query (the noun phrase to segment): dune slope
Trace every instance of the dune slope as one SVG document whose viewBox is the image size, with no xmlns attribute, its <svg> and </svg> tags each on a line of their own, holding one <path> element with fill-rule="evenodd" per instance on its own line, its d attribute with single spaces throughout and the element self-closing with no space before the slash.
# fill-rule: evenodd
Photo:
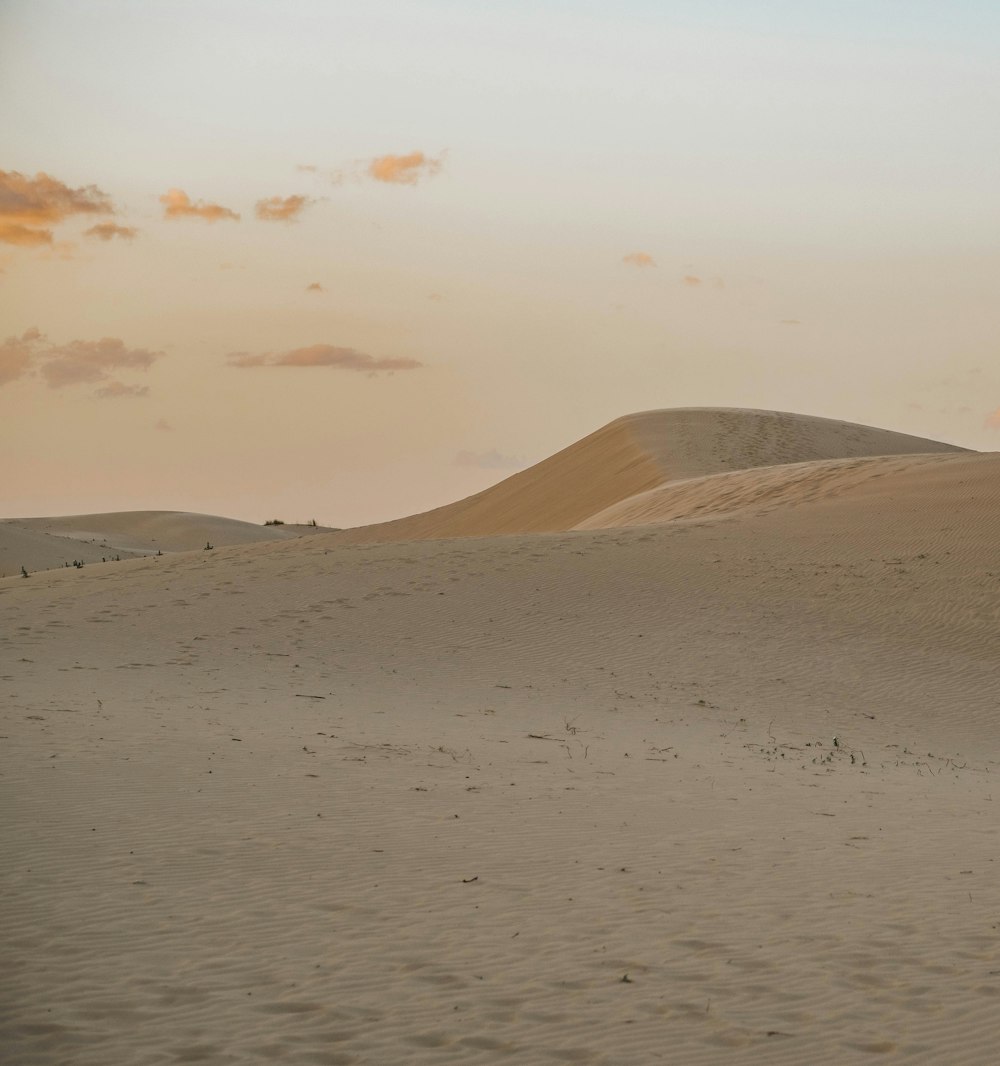
<svg viewBox="0 0 1000 1066">
<path fill-rule="evenodd" d="M 965 449 L 922 438 L 841 421 L 781 412 L 717 408 L 692 408 L 643 412 L 620 418 L 547 459 L 471 497 L 419 515 L 341 532 L 340 541 L 356 543 L 565 530 L 586 525 L 589 519 L 624 500 L 675 480 L 790 463 L 871 456 L 930 453 L 962 453 Z"/>
</svg>

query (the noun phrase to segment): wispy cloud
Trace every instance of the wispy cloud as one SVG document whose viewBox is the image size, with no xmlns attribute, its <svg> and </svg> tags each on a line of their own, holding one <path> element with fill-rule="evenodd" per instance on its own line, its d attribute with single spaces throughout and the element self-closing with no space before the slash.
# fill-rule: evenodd
<svg viewBox="0 0 1000 1066">
<path fill-rule="evenodd" d="M 109 222 L 95 224 L 85 231 L 83 235 L 107 242 L 115 238 L 131 241 L 138 235 L 138 231 L 135 227 L 123 226 Z"/>
<path fill-rule="evenodd" d="M 505 455 L 494 449 L 481 452 L 463 451 L 456 454 L 456 465 L 487 470 L 506 470 L 521 469 L 528 465 L 526 460 L 516 457 Z"/>
<path fill-rule="evenodd" d="M 701 277 L 690 275 L 685 275 L 682 279 L 682 285 L 689 287 L 700 287 L 703 283 Z"/>
<path fill-rule="evenodd" d="M 412 186 L 439 173 L 445 164 L 445 151 L 435 158 L 417 149 L 405 154 L 389 154 L 367 159 L 354 160 L 334 168 L 321 168 L 313 164 L 296 166 L 296 170 L 303 173 L 311 173 L 320 176 L 333 185 L 339 186 L 347 182 L 358 183 L 368 181 L 374 181 L 385 184 L 406 185 Z"/>
<path fill-rule="evenodd" d="M 325 291 L 322 285 L 318 282 L 314 282 L 307 285 L 305 289 L 306 292 L 323 292 Z"/>
<path fill-rule="evenodd" d="M 637 251 L 626 254 L 623 258 L 621 262 L 641 268 L 656 267 L 655 259 L 648 253 L 641 251 Z"/>
<path fill-rule="evenodd" d="M 255 206 L 255 213 L 258 219 L 262 221 L 291 222 L 296 221 L 301 211 L 315 201 L 303 195 L 294 195 L 283 198 L 276 196 L 259 200 Z"/>
<path fill-rule="evenodd" d="M 137 385 L 128 385 L 112 379 L 108 384 L 96 390 L 94 396 L 101 398 L 136 398 L 148 395 L 150 387 Z"/>
<path fill-rule="evenodd" d="M 168 432 L 173 432 L 173 427 L 165 418 L 161 418 L 155 422 L 153 428 L 159 431 Z"/>
<path fill-rule="evenodd" d="M 31 328 L 19 337 L 10 337 L 0 345 L 0 385 L 37 372 L 51 388 L 107 382 L 96 394 L 107 397 L 145 394 L 145 388 L 139 390 L 112 379 L 110 371 L 145 371 L 165 353 L 141 348 L 128 348 L 120 338 L 108 337 L 93 341 L 75 340 L 63 345 L 55 345 L 37 329 Z"/>
<path fill-rule="evenodd" d="M 415 185 L 421 178 L 433 176 L 439 172 L 443 164 L 443 160 L 431 158 L 421 151 L 415 150 L 405 155 L 394 155 L 390 154 L 373 159 L 369 164 L 368 173 L 374 180 L 385 183 Z"/>
<path fill-rule="evenodd" d="M 986 428 L 1000 431 L 1000 407 L 999 407 L 987 415 L 984 422 L 985 429 Z"/>
<path fill-rule="evenodd" d="M 251 354 L 244 352 L 231 353 L 228 357 L 229 364 L 236 368 L 281 367 L 322 367 L 367 373 L 390 372 L 400 370 L 411 370 L 421 368 L 423 364 L 412 358 L 377 358 L 352 348 L 321 344 L 317 344 L 280 353 Z"/>
<path fill-rule="evenodd" d="M 35 357 L 36 345 L 41 336 L 37 329 L 33 328 L 26 331 L 19 337 L 8 337 L 0 346 L 0 386 L 16 380 L 27 373 Z"/>
<path fill-rule="evenodd" d="M 207 203 L 203 201 L 192 201 L 186 192 L 177 188 L 172 188 L 159 198 L 164 207 L 164 218 L 172 220 L 187 218 L 195 218 L 210 222 L 222 220 L 239 220 L 241 215 L 216 203 Z"/>
<path fill-rule="evenodd" d="M 113 214 L 114 208 L 110 198 L 95 185 L 73 188 L 41 171 L 32 178 L 19 172 L 0 170 L 0 241 L 23 247 L 35 247 L 51 244 L 53 240 L 52 226 L 74 215 Z"/>
</svg>

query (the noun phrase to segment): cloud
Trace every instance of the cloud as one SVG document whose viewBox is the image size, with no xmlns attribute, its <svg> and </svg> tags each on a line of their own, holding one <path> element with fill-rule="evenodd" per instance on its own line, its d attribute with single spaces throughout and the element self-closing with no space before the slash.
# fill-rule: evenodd
<svg viewBox="0 0 1000 1066">
<path fill-rule="evenodd" d="M 521 469 L 527 465 L 526 461 L 520 458 L 501 454 L 498 450 L 494 449 L 482 452 L 461 451 L 456 456 L 456 465 L 487 470 L 498 470 Z"/>
<path fill-rule="evenodd" d="M 698 287 L 702 285 L 702 279 L 696 276 L 690 275 L 685 275 L 682 280 L 682 284 L 689 287 Z"/>
<path fill-rule="evenodd" d="M 277 196 L 258 200 L 255 206 L 255 212 L 258 219 L 262 221 L 276 221 L 290 222 L 295 221 L 304 208 L 315 202 L 311 199 L 300 194 L 282 198 Z"/>
<path fill-rule="evenodd" d="M 166 419 L 161 418 L 155 423 L 153 428 L 160 431 L 168 432 L 172 432 L 173 428 Z"/>
<path fill-rule="evenodd" d="M 100 398 L 134 398 L 147 396 L 149 392 L 149 386 L 128 385 L 113 379 L 106 385 L 96 390 L 94 395 Z"/>
<path fill-rule="evenodd" d="M 0 242 L 22 247 L 36 247 L 44 245 L 51 245 L 53 241 L 53 234 L 51 230 L 41 229 L 32 229 L 19 223 L 8 223 L 0 221 Z"/>
<path fill-rule="evenodd" d="M 621 262 L 641 268 L 652 267 L 656 266 L 654 258 L 646 252 L 638 251 L 626 254 L 623 258 Z"/>
<path fill-rule="evenodd" d="M 435 175 L 441 170 L 443 160 L 426 156 L 423 152 L 415 150 L 407 155 L 387 155 L 375 158 L 369 164 L 367 172 L 370 177 L 382 183 L 414 185 L 422 178 Z"/>
<path fill-rule="evenodd" d="M 781 320 L 780 324 L 788 326 L 793 326 L 801 324 L 800 320 L 794 319 L 785 319 Z"/>
<path fill-rule="evenodd" d="M 0 347 L 0 385 L 36 372 L 52 388 L 91 383 L 109 382 L 96 394 L 107 397 L 145 394 L 112 379 L 109 370 L 147 370 L 164 352 L 128 348 L 121 339 L 109 337 L 94 341 L 75 340 L 63 345 L 54 345 L 37 329 L 31 328 L 19 337 L 8 338 Z"/>
<path fill-rule="evenodd" d="M 306 286 L 305 291 L 310 292 L 324 292 L 323 286 L 318 282 L 313 282 Z"/>
<path fill-rule="evenodd" d="M 41 335 L 37 329 L 31 328 L 19 337 L 8 337 L 0 346 L 0 386 L 16 380 L 25 374 L 32 364 L 35 354 L 35 345 Z"/>
<path fill-rule="evenodd" d="M 107 242 L 115 238 L 132 241 L 137 235 L 138 229 L 131 227 L 118 225 L 110 222 L 99 223 L 84 231 L 84 235 Z"/>
<path fill-rule="evenodd" d="M 229 364 L 236 368 L 250 368 L 279 366 L 290 367 L 323 367 L 374 374 L 381 371 L 411 370 L 420 368 L 424 365 L 416 360 L 405 358 L 377 358 L 352 348 L 317 344 L 280 353 L 251 354 L 244 352 L 231 353 L 228 357 Z"/>
<path fill-rule="evenodd" d="M 74 189 L 47 174 L 40 172 L 33 178 L 19 172 L 0 170 L 0 241 L 24 247 L 31 247 L 53 243 L 52 226 L 74 215 L 101 214 L 114 214 L 114 208 L 109 197 L 94 185 Z"/>
<path fill-rule="evenodd" d="M 165 219 L 196 218 L 209 222 L 229 219 L 234 220 L 240 220 L 240 215 L 230 209 L 214 203 L 206 203 L 202 201 L 193 202 L 184 191 L 176 188 L 172 188 L 159 198 L 165 209 L 164 214 Z"/>
<path fill-rule="evenodd" d="M 984 427 L 986 428 L 1000 431 L 1000 406 L 997 409 L 987 415 L 984 422 Z"/>
</svg>

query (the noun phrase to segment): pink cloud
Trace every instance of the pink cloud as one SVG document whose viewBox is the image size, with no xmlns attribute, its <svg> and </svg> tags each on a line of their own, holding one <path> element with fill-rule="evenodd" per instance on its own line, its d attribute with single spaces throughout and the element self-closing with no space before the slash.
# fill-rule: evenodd
<svg viewBox="0 0 1000 1066">
<path fill-rule="evenodd" d="M 51 388 L 101 382 L 109 382 L 96 394 L 104 396 L 140 395 L 145 394 L 111 379 L 110 370 L 145 371 L 165 353 L 141 348 L 128 348 L 120 338 L 107 337 L 94 341 L 75 340 L 63 345 L 54 345 L 34 327 L 18 337 L 10 338 L 0 345 L 0 385 L 31 373 L 38 373 Z"/>
<path fill-rule="evenodd" d="M 1000 431 L 1000 407 L 999 407 L 987 415 L 984 424 L 985 428 L 987 428 Z"/>
<path fill-rule="evenodd" d="M 682 280 L 682 284 L 689 287 L 697 287 L 702 285 L 702 279 L 696 276 L 690 275 L 685 275 Z"/>
<path fill-rule="evenodd" d="M 375 374 L 382 371 L 410 370 L 422 367 L 423 363 L 407 358 L 377 358 L 352 348 L 321 344 L 311 346 L 295 349 L 282 353 L 253 354 L 242 352 L 231 353 L 228 358 L 229 364 L 235 368 L 282 367 L 322 367 Z"/>
<path fill-rule="evenodd" d="M 232 210 L 217 204 L 200 201 L 194 202 L 182 189 L 172 188 L 159 198 L 164 207 L 164 217 L 173 220 L 184 218 L 197 218 L 209 222 L 213 222 L 221 220 L 240 220 L 240 215 Z"/>
<path fill-rule="evenodd" d="M 325 291 L 322 285 L 318 282 L 313 282 L 306 286 L 305 291 L 310 292 L 321 292 Z"/>
</svg>

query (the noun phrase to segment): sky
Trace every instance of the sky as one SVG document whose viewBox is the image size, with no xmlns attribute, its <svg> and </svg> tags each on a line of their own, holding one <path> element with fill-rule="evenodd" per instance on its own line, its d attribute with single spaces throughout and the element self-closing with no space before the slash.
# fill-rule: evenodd
<svg viewBox="0 0 1000 1066">
<path fill-rule="evenodd" d="M 1000 450 L 1000 6 L 993 0 L 795 0 L 418 1 L 240 0 L 0 0 L 0 518 L 155 508 L 347 526 L 423 511 L 484 488 L 629 412 L 712 405 L 786 410 L 881 426 L 983 450 Z"/>
</svg>

